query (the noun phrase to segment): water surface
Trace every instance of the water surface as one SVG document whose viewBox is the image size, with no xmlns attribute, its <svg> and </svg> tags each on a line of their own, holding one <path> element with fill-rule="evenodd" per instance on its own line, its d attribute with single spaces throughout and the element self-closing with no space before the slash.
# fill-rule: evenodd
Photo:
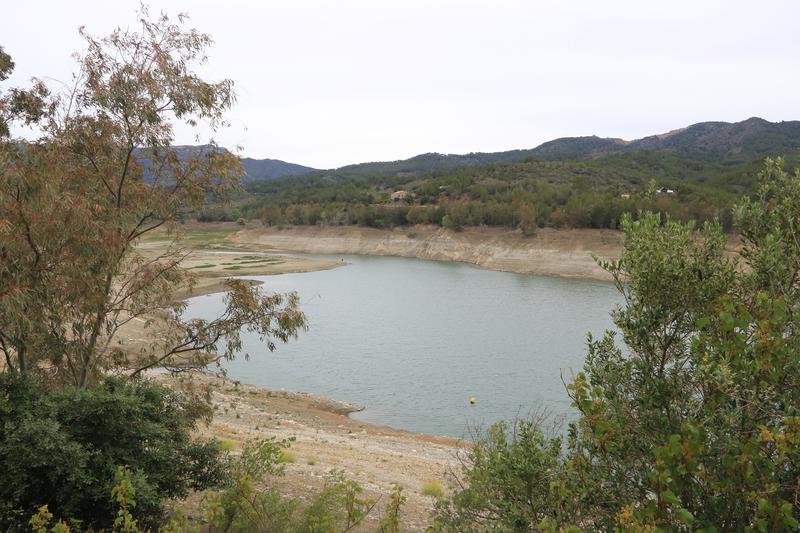
<svg viewBox="0 0 800 533">
<path fill-rule="evenodd" d="M 346 266 L 328 271 L 257 277 L 269 291 L 298 291 L 310 330 L 271 353 L 254 337 L 244 337 L 244 349 L 253 356 L 248 362 L 241 358 L 225 364 L 231 377 L 264 387 L 310 392 L 367 407 L 352 417 L 428 434 L 458 437 L 469 436 L 468 428 L 547 409 L 553 416 L 568 416 L 572 412 L 562 380 L 581 368 L 585 354 L 586 332 L 598 335 L 612 326 L 608 313 L 621 300 L 609 283 L 488 271 L 464 264 L 391 257 L 343 256 Z M 189 316 L 210 318 L 221 309 L 223 294 L 214 294 L 190 299 Z"/>
</svg>

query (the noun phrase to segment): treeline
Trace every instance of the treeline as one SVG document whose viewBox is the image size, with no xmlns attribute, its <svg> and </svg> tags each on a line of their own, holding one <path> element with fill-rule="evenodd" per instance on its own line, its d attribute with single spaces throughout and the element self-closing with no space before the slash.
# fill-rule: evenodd
<svg viewBox="0 0 800 533">
<path fill-rule="evenodd" d="M 284 179 L 256 185 L 249 189 L 255 198 L 242 206 L 242 215 L 271 226 L 292 225 L 356 225 L 385 228 L 409 224 L 431 224 L 457 229 L 469 226 L 495 226 L 521 229 L 530 233 L 539 227 L 572 228 L 618 228 L 622 216 L 648 210 L 659 212 L 679 221 L 706 221 L 718 219 L 726 231 L 732 229 L 731 206 L 743 194 L 753 190 L 758 171 L 756 164 L 716 165 L 683 159 L 673 155 L 644 152 L 636 154 L 615 155 L 588 161 L 530 161 L 516 164 L 495 164 L 415 177 L 338 178 L 334 176 L 308 176 Z M 396 191 L 403 191 L 402 198 L 391 199 Z"/>
<path fill-rule="evenodd" d="M 539 199 L 515 199 L 510 202 L 494 200 L 448 199 L 428 204 L 402 204 L 308 203 L 284 205 L 262 205 L 250 211 L 250 218 L 255 218 L 270 226 L 295 225 L 317 225 L 330 226 L 353 225 L 378 228 L 390 228 L 403 225 L 431 224 L 458 230 L 470 226 L 493 226 L 517 228 L 530 233 L 540 227 L 569 228 L 604 228 L 617 229 L 624 213 L 634 215 L 642 210 L 650 210 L 669 215 L 673 219 L 683 221 L 695 220 L 701 222 L 718 219 L 726 230 L 730 230 L 732 226 L 729 204 L 722 203 L 715 205 L 698 200 L 688 202 L 667 196 L 622 198 L 602 193 L 572 194 L 563 204 L 553 205 Z"/>
<path fill-rule="evenodd" d="M 457 229 L 469 226 L 493 226 L 515 228 L 531 233 L 540 227 L 571 228 L 618 228 L 623 215 L 649 210 L 668 215 L 674 220 L 703 222 L 717 219 L 726 231 L 732 230 L 731 207 L 742 195 L 753 193 L 761 162 L 711 164 L 656 151 L 611 155 L 593 160 L 567 161 L 543 161 L 531 159 L 523 163 L 501 163 L 412 176 L 345 177 L 334 175 L 317 175 L 288 178 L 252 185 L 249 190 L 255 197 L 241 209 L 243 217 L 262 220 L 267 225 L 356 225 L 385 228 L 409 224 L 431 224 Z M 404 191 L 405 198 L 392 200 L 392 193 Z M 798 160 L 796 153 L 789 161 Z"/>
</svg>

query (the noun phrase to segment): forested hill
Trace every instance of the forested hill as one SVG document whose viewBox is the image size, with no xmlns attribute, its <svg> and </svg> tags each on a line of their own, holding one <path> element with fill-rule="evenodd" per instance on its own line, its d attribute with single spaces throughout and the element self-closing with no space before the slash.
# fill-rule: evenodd
<svg viewBox="0 0 800 533">
<path fill-rule="evenodd" d="M 463 154 L 426 153 L 403 160 L 355 164 L 334 169 L 317 171 L 315 175 L 345 178 L 358 178 L 382 176 L 411 176 L 495 163 L 519 163 L 531 158 L 547 160 L 565 160 L 588 159 L 611 154 L 631 153 L 645 150 L 663 152 L 706 162 L 746 162 L 753 159 L 780 155 L 800 149 L 800 121 L 771 122 L 758 118 L 751 118 L 737 123 L 717 122 L 703 122 L 674 131 L 630 141 L 620 139 L 591 136 L 561 138 L 546 142 L 534 148 L 488 153 L 479 152 Z"/>
<path fill-rule="evenodd" d="M 655 210 L 679 220 L 720 220 L 726 229 L 732 229 L 732 207 L 741 197 L 755 192 L 759 172 L 763 169 L 765 156 L 784 156 L 790 169 L 800 164 L 800 122 L 771 123 L 757 118 L 736 123 L 706 122 L 664 134 L 631 141 L 585 137 L 555 140 L 533 149 L 487 154 L 448 155 L 426 154 L 405 161 L 365 164 L 254 183 L 248 187 L 253 196 L 241 213 L 272 225 L 291 224 L 333 225 L 348 224 L 384 227 L 423 223 L 455 228 L 484 225 L 518 228 L 530 233 L 538 227 L 577 227 L 616 228 L 625 212 L 636 216 L 640 210 Z M 206 213 L 211 220 L 217 215 Z"/>
<path fill-rule="evenodd" d="M 776 156 L 797 150 L 800 146 L 800 121 L 786 121 L 774 123 L 755 117 L 737 123 L 717 122 L 704 122 L 662 134 L 654 135 L 631 141 L 593 137 L 562 138 L 542 144 L 530 152 L 532 156 L 543 159 L 582 159 L 615 153 L 627 153 L 646 150 L 672 153 L 681 156 L 708 162 L 743 162 L 756 158 Z"/>
</svg>

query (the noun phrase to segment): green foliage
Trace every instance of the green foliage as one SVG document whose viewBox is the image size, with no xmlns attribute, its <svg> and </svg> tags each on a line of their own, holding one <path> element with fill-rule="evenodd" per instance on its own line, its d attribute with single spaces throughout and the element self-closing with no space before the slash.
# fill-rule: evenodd
<svg viewBox="0 0 800 533">
<path fill-rule="evenodd" d="M 718 219 L 726 232 L 732 229 L 731 207 L 740 194 L 755 192 L 761 159 L 701 161 L 666 152 L 638 151 L 624 154 L 612 154 L 592 159 L 503 162 L 410 175 L 367 174 L 354 176 L 347 173 L 315 174 L 252 184 L 249 188 L 257 197 L 242 207 L 245 216 L 261 219 L 266 225 L 357 225 L 377 227 L 391 227 L 407 224 L 433 224 L 454 229 L 481 225 L 519 228 L 524 234 L 532 235 L 538 227 L 618 228 L 625 213 L 635 218 L 642 209 L 657 212 L 683 222 L 694 220 L 699 224 Z M 408 205 L 394 205 L 388 195 L 397 188 L 407 190 L 414 196 Z M 656 192 L 662 187 L 673 189 L 674 194 Z M 647 193 L 650 182 L 654 185 L 651 195 Z"/>
<path fill-rule="evenodd" d="M 284 469 L 282 458 L 292 440 L 279 440 L 271 438 L 247 442 L 244 446 L 240 454 L 233 463 L 230 470 L 231 480 L 235 481 L 245 478 L 260 480 L 268 475 L 273 476 L 283 475 Z"/>
<path fill-rule="evenodd" d="M 384 514 L 379 523 L 381 533 L 399 533 L 401 525 L 400 514 L 401 509 L 406 501 L 406 497 L 402 495 L 402 486 L 395 484 L 393 490 L 390 495 Z"/>
<path fill-rule="evenodd" d="M 113 527 L 113 531 L 121 533 L 137 533 L 139 529 L 137 522 L 130 511 L 136 507 L 135 493 L 136 493 L 128 467 L 117 467 L 114 480 L 115 482 L 111 492 L 111 497 L 112 501 L 118 508 L 117 514 L 114 520 Z"/>
<path fill-rule="evenodd" d="M 441 498 L 444 494 L 444 489 L 442 485 L 439 481 L 435 480 L 428 480 L 423 483 L 421 491 L 423 495 L 432 497 L 437 498 Z"/>
<path fill-rule="evenodd" d="M 69 533 L 70 529 L 67 524 L 60 520 L 51 526 L 54 516 L 49 510 L 47 505 L 44 505 L 39 508 L 37 512 L 29 521 L 30 529 L 35 533 Z"/>
<path fill-rule="evenodd" d="M 322 490 L 304 500 L 286 498 L 273 488 L 257 489 L 256 480 L 266 482 L 265 476 L 283 475 L 283 471 L 277 462 L 281 451 L 288 443 L 268 439 L 247 443 L 240 458 L 233 460 L 232 474 L 239 476 L 234 484 L 224 491 L 210 498 L 206 503 L 204 531 L 211 533 L 234 532 L 248 533 L 254 531 L 275 533 L 286 532 L 328 533 L 350 531 L 357 527 L 375 507 L 377 501 L 361 498 L 362 488 L 355 482 L 345 479 L 342 472 L 330 472 Z M 160 533 L 199 533 L 200 527 L 192 524 L 187 516 L 178 510 L 168 522 L 155 529 L 141 528 L 131 511 L 137 507 L 137 490 L 131 470 L 127 467 L 117 467 L 111 492 L 111 501 L 116 512 L 111 531 L 122 533 L 139 533 L 156 530 Z M 400 486 L 395 486 L 379 525 L 382 533 L 399 533 L 401 524 L 399 514 L 405 500 Z M 28 522 L 36 533 L 69 533 L 70 529 L 62 520 L 50 527 L 54 517 L 46 505 L 39 508 Z"/>
<path fill-rule="evenodd" d="M 480 434 L 462 462 L 464 467 L 454 486 L 454 493 L 451 499 L 437 501 L 435 521 L 437 528 L 446 531 L 490 530 L 509 531 L 530 531 L 549 518 L 569 518 L 569 511 L 562 506 L 561 486 L 556 480 L 566 474 L 561 459 L 561 438 L 548 439 L 544 436 L 537 422 L 519 421 L 511 430 L 504 421 L 491 426 L 485 434 Z"/>
<path fill-rule="evenodd" d="M 795 531 L 800 525 L 798 486 L 800 471 L 800 338 L 797 334 L 800 306 L 800 234 L 795 222 L 800 219 L 800 173 L 787 174 L 780 161 L 768 161 L 756 199 L 743 199 L 735 213 L 745 245 L 738 258 L 729 258 L 724 251 L 725 239 L 718 224 L 707 224 L 701 229 L 650 213 L 621 219 L 626 238 L 621 259 L 605 264 L 626 302 L 612 315 L 625 346 L 619 346 L 614 332 L 590 341 L 584 369 L 567 388 L 580 416 L 569 427 L 567 447 L 545 436 L 534 426 L 524 426 L 509 439 L 504 425 L 496 426 L 473 448 L 451 499 L 439 504 L 435 519 L 438 530 L 563 530 L 578 526 L 586 530 L 675 531 Z"/>
<path fill-rule="evenodd" d="M 275 489 L 270 487 L 259 489 L 256 484 L 257 479 L 249 475 L 244 475 L 230 488 L 210 500 L 206 513 L 207 518 L 213 532 L 240 532 L 263 531 L 292 533 L 296 531 L 327 533 L 334 531 L 348 531 L 361 522 L 374 507 L 376 502 L 361 497 L 362 489 L 356 482 L 345 479 L 341 473 L 331 472 L 322 490 L 303 500 L 284 497 Z M 267 470 L 279 475 L 283 472 L 274 470 L 280 449 L 272 443 L 274 453 L 270 453 L 273 465 Z"/>
<path fill-rule="evenodd" d="M 304 499 L 287 498 L 270 485 L 270 479 L 284 474 L 285 458 L 290 441 L 278 441 L 274 438 L 246 443 L 239 457 L 233 461 L 231 469 L 232 485 L 209 500 L 206 510 L 206 518 L 213 532 L 248 532 L 252 531 L 328 533 L 334 531 L 347 531 L 361 523 L 377 502 L 362 497 L 363 490 L 357 483 L 346 479 L 342 473 L 334 471 L 328 474 L 324 487 L 318 492 Z M 403 501 L 398 501 L 396 513 Z"/>
<path fill-rule="evenodd" d="M 160 522 L 163 499 L 184 497 L 190 490 L 199 490 L 223 484 L 227 477 L 227 462 L 216 442 L 196 442 L 189 435 L 204 410 L 193 405 L 193 401 L 165 387 L 146 381 L 128 382 L 118 378 L 108 378 L 100 385 L 86 389 L 70 387 L 59 390 L 42 392 L 26 381 L 3 373 L 0 377 L 0 467 L 4 480 L 0 487 L 0 527 L 3 531 L 24 529 L 29 517 L 44 503 L 55 516 L 79 520 L 86 527 L 109 527 L 115 519 L 114 508 L 109 498 L 120 465 L 127 465 L 125 486 L 114 493 L 117 501 L 135 496 L 138 504 L 128 510 L 140 523 L 151 526 Z"/>
</svg>

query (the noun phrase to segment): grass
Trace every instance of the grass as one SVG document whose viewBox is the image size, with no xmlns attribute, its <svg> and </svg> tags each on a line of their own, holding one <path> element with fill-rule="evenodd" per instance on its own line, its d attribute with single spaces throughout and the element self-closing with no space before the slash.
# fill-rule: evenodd
<svg viewBox="0 0 800 533">
<path fill-rule="evenodd" d="M 444 490 L 442 485 L 439 481 L 435 480 L 428 480 L 423 483 L 421 493 L 426 496 L 430 496 L 436 498 L 441 498 L 444 494 Z"/>
<path fill-rule="evenodd" d="M 288 450 L 282 450 L 279 459 L 279 463 L 295 463 L 297 459 L 296 454 Z"/>
<path fill-rule="evenodd" d="M 307 458 L 307 464 L 310 466 L 314 466 L 317 462 L 317 458 L 313 456 L 311 456 Z"/>
<path fill-rule="evenodd" d="M 245 268 L 255 266 L 262 264 L 267 264 L 276 263 L 279 261 L 276 259 L 270 259 L 248 260 L 240 261 L 237 257 L 233 260 L 237 262 L 225 262 L 221 265 L 229 265 L 232 269 Z"/>
<path fill-rule="evenodd" d="M 246 259 L 236 258 L 235 261 L 237 261 L 241 264 L 265 263 L 271 263 L 279 261 L 274 258 L 267 258 L 263 257 L 258 259 Z"/>
<path fill-rule="evenodd" d="M 211 268 L 215 266 L 214 264 L 202 264 L 204 265 L 200 265 L 192 267 L 194 269 L 198 269 Z"/>
<path fill-rule="evenodd" d="M 228 439 L 222 439 L 220 443 L 220 448 L 224 451 L 230 452 L 236 449 L 236 442 Z"/>
</svg>

